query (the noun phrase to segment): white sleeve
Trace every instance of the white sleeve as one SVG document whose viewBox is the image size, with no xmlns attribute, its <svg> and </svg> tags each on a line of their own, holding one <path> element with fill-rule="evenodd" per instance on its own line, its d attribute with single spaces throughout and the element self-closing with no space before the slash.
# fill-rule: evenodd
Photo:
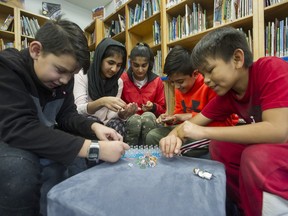
<svg viewBox="0 0 288 216">
<path fill-rule="evenodd" d="M 87 75 L 85 75 L 83 74 L 83 70 L 81 69 L 78 74 L 75 74 L 74 77 L 74 87 L 73 91 L 74 95 L 75 103 L 76 104 L 78 113 L 84 115 L 88 115 L 87 110 L 87 106 L 89 98 L 88 93 L 88 80 Z"/>
<path fill-rule="evenodd" d="M 116 97 L 117 97 L 121 98 L 123 89 L 123 81 L 120 77 L 118 80 L 118 91 Z"/>
</svg>

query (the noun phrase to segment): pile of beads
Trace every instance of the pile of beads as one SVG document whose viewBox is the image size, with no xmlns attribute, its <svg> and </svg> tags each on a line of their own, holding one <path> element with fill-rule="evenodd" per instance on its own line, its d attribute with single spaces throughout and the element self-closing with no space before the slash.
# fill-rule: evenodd
<svg viewBox="0 0 288 216">
<path fill-rule="evenodd" d="M 159 146 L 153 145 L 148 146 L 148 145 L 143 146 L 133 145 L 135 146 L 130 146 L 130 149 L 126 151 L 122 158 L 134 158 L 139 159 L 140 157 L 144 157 L 148 154 L 157 158 L 161 157 L 161 152 Z"/>
<path fill-rule="evenodd" d="M 147 152 L 144 156 L 140 156 L 137 160 L 136 163 L 141 169 L 145 169 L 147 167 L 153 168 L 154 167 L 157 165 L 157 158 L 154 156 L 152 156 L 148 153 Z"/>
<path fill-rule="evenodd" d="M 142 169 L 146 168 L 147 167 L 151 168 L 156 166 L 157 165 L 157 161 L 161 156 L 161 152 L 159 148 L 159 146 L 153 145 L 148 146 L 148 145 L 143 146 L 133 145 L 135 146 L 130 146 L 130 149 L 126 151 L 122 158 L 126 159 L 130 159 Z M 129 163 L 128 165 L 129 167 L 133 167 L 133 163 Z"/>
</svg>

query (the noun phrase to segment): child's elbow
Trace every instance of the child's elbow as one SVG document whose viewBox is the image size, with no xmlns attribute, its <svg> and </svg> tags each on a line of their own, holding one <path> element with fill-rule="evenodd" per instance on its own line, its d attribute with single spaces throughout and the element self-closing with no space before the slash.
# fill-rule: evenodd
<svg viewBox="0 0 288 216">
<path fill-rule="evenodd" d="M 288 141 L 288 129 L 281 129 L 283 130 L 279 130 L 278 133 L 277 139 L 277 143 L 287 143 Z"/>
</svg>

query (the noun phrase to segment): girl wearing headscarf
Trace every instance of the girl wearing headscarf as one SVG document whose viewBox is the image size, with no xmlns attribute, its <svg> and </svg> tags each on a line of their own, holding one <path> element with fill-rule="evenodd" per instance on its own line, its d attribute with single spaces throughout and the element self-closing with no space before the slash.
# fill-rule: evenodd
<svg viewBox="0 0 288 216">
<path fill-rule="evenodd" d="M 114 129 L 123 136 L 125 132 L 125 119 L 136 112 L 137 107 L 134 103 L 128 104 L 124 102 L 121 98 L 123 87 L 123 81 L 119 79 L 125 69 L 127 53 L 123 44 L 110 38 L 104 38 L 95 49 L 94 58 L 86 75 L 82 69 L 75 77 L 74 92 L 75 102 L 78 112 L 81 114 L 97 120 L 105 125 Z"/>
</svg>

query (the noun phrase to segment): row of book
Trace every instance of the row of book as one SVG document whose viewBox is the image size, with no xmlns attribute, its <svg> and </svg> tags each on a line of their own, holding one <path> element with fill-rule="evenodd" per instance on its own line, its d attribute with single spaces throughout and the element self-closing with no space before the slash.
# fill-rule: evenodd
<svg viewBox="0 0 288 216">
<path fill-rule="evenodd" d="M 88 44 L 94 44 L 96 41 L 95 32 L 94 31 L 90 33 L 86 32 L 85 32 Z"/>
<path fill-rule="evenodd" d="M 286 0 L 265 0 L 264 3 L 265 3 L 265 7 L 267 7 L 284 1 Z"/>
<path fill-rule="evenodd" d="M 288 56 L 288 17 L 286 17 L 286 18 L 282 20 L 278 20 L 276 17 L 275 20 L 276 21 L 268 22 L 265 28 L 265 55 L 268 56 L 274 56 L 281 57 Z"/>
<path fill-rule="evenodd" d="M 162 71 L 162 54 L 161 50 L 157 50 L 156 53 L 156 55 L 154 57 L 154 61 L 153 72 L 158 75 L 161 76 L 163 76 Z"/>
<path fill-rule="evenodd" d="M 207 28 L 206 14 L 206 10 L 202 8 L 202 6 L 198 3 L 193 3 L 192 6 L 192 11 L 191 8 L 186 3 L 185 7 L 185 14 L 184 16 L 178 15 L 177 17 L 173 17 L 169 19 L 168 23 L 169 27 L 169 41 L 171 41 L 185 37 L 189 35 L 191 35 L 204 30 Z"/>
<path fill-rule="evenodd" d="M 34 18 L 30 18 L 25 16 L 21 16 L 20 20 L 21 24 L 21 28 L 22 34 L 23 35 L 29 36 L 34 38 L 36 34 L 36 33 L 40 27 L 40 26 L 37 19 L 33 17 Z"/>
<path fill-rule="evenodd" d="M 253 51 L 253 43 L 252 34 L 252 30 L 249 29 L 246 33 L 242 28 L 236 28 L 239 30 L 245 33 L 247 42 L 252 53 Z"/>
<path fill-rule="evenodd" d="M 156 45 L 161 43 L 161 31 L 160 24 L 159 22 L 155 20 L 153 26 L 153 44 Z"/>
<path fill-rule="evenodd" d="M 130 16 L 129 22 L 129 26 L 132 26 L 139 23 L 148 18 L 156 13 L 158 13 L 160 10 L 160 0 L 142 0 L 141 3 L 141 5 L 137 4 L 136 4 L 135 8 L 130 8 L 129 11 L 129 18 Z"/>
<path fill-rule="evenodd" d="M 15 46 L 14 42 L 8 41 L 9 42 L 5 42 L 3 38 L 0 38 L 0 51 L 1 51 L 7 48 L 15 48 Z"/>
<path fill-rule="evenodd" d="M 175 5 L 176 5 L 182 1 L 184 0 L 167 0 L 166 7 L 167 8 L 169 8 Z"/>
<path fill-rule="evenodd" d="M 217 26 L 237 19 L 247 16 L 252 14 L 252 4 L 252 0 L 214 0 L 214 5 L 213 22 L 213 26 Z"/>
<path fill-rule="evenodd" d="M 5 31 L 13 31 L 13 24 L 14 16 L 13 16 L 10 14 L 8 14 L 7 18 L 5 20 L 1 26 L 0 25 L 0 30 Z"/>
<path fill-rule="evenodd" d="M 29 47 L 30 43 L 27 38 L 26 36 L 21 42 L 21 49 L 24 49 Z"/>
<path fill-rule="evenodd" d="M 118 34 L 123 31 L 125 31 L 126 26 L 125 25 L 125 16 L 124 16 L 120 14 L 118 14 L 118 20 L 113 20 L 112 19 L 111 24 L 106 30 L 106 34 L 105 32 L 106 37 L 113 37 L 113 36 Z"/>
<path fill-rule="evenodd" d="M 129 0 L 114 0 L 116 8 L 117 10 L 119 8 L 127 2 Z"/>
</svg>

